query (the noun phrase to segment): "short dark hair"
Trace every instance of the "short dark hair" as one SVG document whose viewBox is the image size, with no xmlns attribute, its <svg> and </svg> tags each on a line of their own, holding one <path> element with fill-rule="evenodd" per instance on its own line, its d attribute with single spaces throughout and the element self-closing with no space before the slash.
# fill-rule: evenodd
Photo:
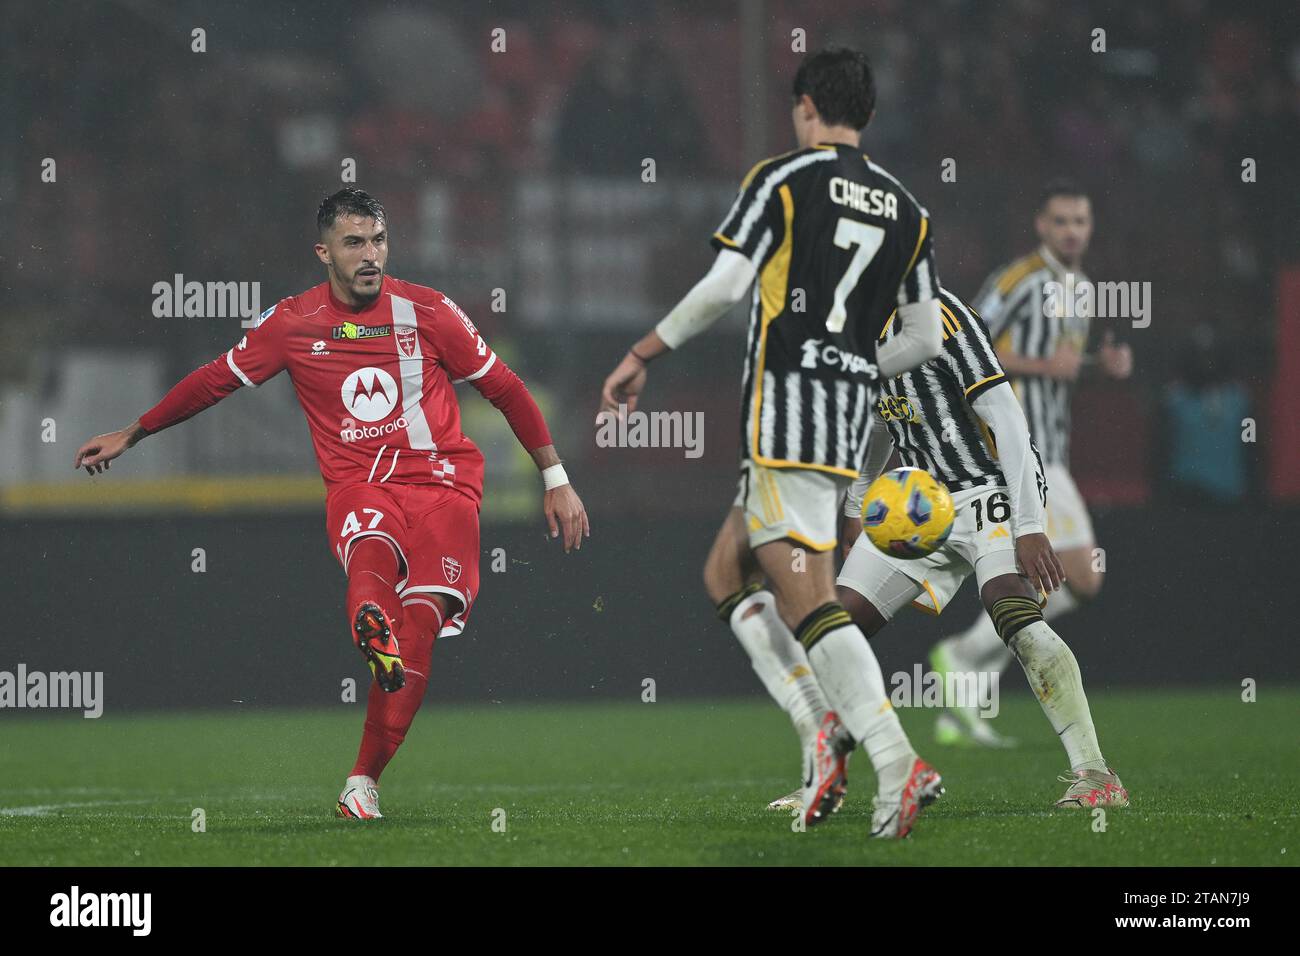
<svg viewBox="0 0 1300 956">
<path fill-rule="evenodd" d="M 1058 177 L 1049 181 L 1044 187 L 1040 195 L 1040 200 L 1037 208 L 1039 212 L 1043 211 L 1051 200 L 1058 197 L 1090 199 L 1089 192 L 1077 181 L 1068 177 Z"/>
<path fill-rule="evenodd" d="M 805 94 L 809 95 L 824 123 L 831 126 L 842 125 L 861 131 L 867 126 L 875 107 L 876 89 L 873 72 L 865 54 L 848 48 L 829 48 L 807 55 L 800 66 L 793 81 L 793 96 L 797 100 Z"/>
<path fill-rule="evenodd" d="M 319 206 L 317 219 L 318 231 L 322 234 L 331 229 L 340 216 L 355 215 L 386 222 L 386 213 L 382 203 L 363 190 L 355 187 L 345 187 L 324 198 Z"/>
</svg>

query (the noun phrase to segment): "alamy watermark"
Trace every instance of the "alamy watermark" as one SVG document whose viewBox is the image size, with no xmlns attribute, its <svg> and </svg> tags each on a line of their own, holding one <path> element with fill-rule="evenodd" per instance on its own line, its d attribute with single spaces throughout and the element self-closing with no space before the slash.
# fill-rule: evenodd
<svg viewBox="0 0 1300 956">
<path fill-rule="evenodd" d="M 955 671 L 943 673 L 924 670 L 918 662 L 911 671 L 898 671 L 890 676 L 890 702 L 894 707 L 973 708 L 979 711 L 979 717 L 987 719 L 995 718 L 1000 711 L 999 696 L 999 673 L 995 671 Z"/>
<path fill-rule="evenodd" d="M 260 304 L 260 281 L 242 282 L 237 281 L 215 282 L 186 281 L 184 275 L 177 272 L 171 282 L 163 281 L 155 282 L 151 290 L 154 296 L 152 311 L 154 316 L 160 318 L 227 318 L 240 317 L 242 328 L 253 328 L 262 312 Z"/>
<path fill-rule="evenodd" d="M 74 884 L 67 893 L 57 893 L 51 896 L 50 925 L 54 927 L 115 927 L 130 928 L 134 936 L 148 936 L 151 931 L 151 912 L 152 894 L 147 892 L 96 893 L 83 891 Z"/>
<path fill-rule="evenodd" d="M 596 441 L 598 447 L 642 448 L 684 448 L 684 457 L 689 459 L 700 458 L 703 453 L 704 412 L 657 411 L 648 413 L 643 411 L 628 411 L 626 404 L 619 404 L 617 414 L 606 411 L 598 414 Z"/>
<path fill-rule="evenodd" d="M 1147 328 L 1151 321 L 1151 282 L 1121 281 L 1093 282 L 1087 279 L 1077 279 L 1073 273 L 1066 272 L 1065 283 L 1054 281 L 1045 282 L 1043 288 L 1043 315 L 1050 318 L 1068 318 L 1131 319 L 1133 328 Z"/>
<path fill-rule="evenodd" d="M 82 709 L 84 718 L 91 719 L 99 718 L 103 711 L 103 672 L 29 671 L 24 663 L 19 663 L 14 672 L 0 670 L 0 708 L 29 709 Z"/>
</svg>

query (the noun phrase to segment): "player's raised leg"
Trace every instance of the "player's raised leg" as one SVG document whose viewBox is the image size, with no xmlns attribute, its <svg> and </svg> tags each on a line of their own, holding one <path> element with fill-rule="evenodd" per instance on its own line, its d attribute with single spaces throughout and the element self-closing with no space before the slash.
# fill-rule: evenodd
<svg viewBox="0 0 1300 956">
<path fill-rule="evenodd" d="M 331 491 L 326 500 L 326 523 L 333 549 L 348 579 L 345 608 L 353 643 L 357 646 L 382 690 L 392 692 L 403 687 L 404 678 L 399 639 L 402 622 L 402 603 L 398 595 L 410 573 L 406 549 L 407 525 L 395 491 L 365 482 L 341 486 Z"/>
<path fill-rule="evenodd" d="M 366 660 L 379 687 L 386 692 L 398 691 L 406 682 L 398 638 L 402 623 L 402 610 L 396 587 L 401 566 L 400 558 L 389 541 L 378 537 L 368 537 L 352 542 L 348 564 L 348 587 L 347 606 L 353 630 L 353 638 Z"/>
<path fill-rule="evenodd" d="M 402 627 L 402 645 L 404 653 L 404 686 L 395 692 L 383 691 L 377 680 L 370 685 L 364 729 L 357 759 L 338 801 L 338 816 L 362 819 L 379 817 L 377 784 L 381 774 L 403 742 L 422 703 L 429 675 L 432 649 L 446 617 L 446 599 L 441 595 L 422 596 L 406 605 Z"/>
<path fill-rule="evenodd" d="M 1034 589 L 1025 578 L 1012 573 L 991 578 L 981 587 L 981 598 L 998 632 L 1021 665 L 1044 712 L 1065 749 L 1072 769 L 1069 776 L 1060 778 L 1071 785 L 1055 806 L 1065 808 L 1128 805 L 1128 793 L 1102 756 L 1076 657 L 1045 620 Z"/>
<path fill-rule="evenodd" d="M 477 501 L 454 490 L 436 487 L 406 490 L 392 500 L 398 511 L 378 520 L 377 531 L 389 520 L 397 552 L 410 559 L 404 566 L 404 579 L 398 586 L 402 616 L 400 636 L 406 685 L 392 694 L 383 692 L 375 682 L 370 689 L 364 733 L 353 775 L 364 777 L 374 785 L 403 742 L 425 695 L 434 643 L 440 636 L 458 635 L 467 623 L 479 585 L 480 532 Z"/>
</svg>

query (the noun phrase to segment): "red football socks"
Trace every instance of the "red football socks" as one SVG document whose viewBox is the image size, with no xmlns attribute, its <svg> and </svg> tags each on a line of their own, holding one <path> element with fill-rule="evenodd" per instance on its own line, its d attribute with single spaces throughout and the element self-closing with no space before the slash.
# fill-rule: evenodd
<svg viewBox="0 0 1300 956">
<path fill-rule="evenodd" d="M 399 562 L 393 547 L 387 540 L 377 537 L 366 537 L 355 543 L 349 556 L 348 575 L 347 609 L 350 634 L 358 607 L 366 601 L 375 603 L 386 612 L 400 636 L 403 609 L 395 588 L 399 572 Z M 399 652 L 405 652 L 399 637 Z M 357 641 L 353 632 L 353 643 Z"/>
<path fill-rule="evenodd" d="M 375 681 L 370 684 L 365 725 L 357 760 L 351 774 L 369 776 L 376 781 L 403 741 L 422 702 L 427 684 L 432 648 L 443 621 L 442 611 L 433 603 L 421 598 L 406 609 L 405 620 L 399 635 L 399 646 L 406 677 L 405 687 L 397 691 L 386 694 Z"/>
</svg>

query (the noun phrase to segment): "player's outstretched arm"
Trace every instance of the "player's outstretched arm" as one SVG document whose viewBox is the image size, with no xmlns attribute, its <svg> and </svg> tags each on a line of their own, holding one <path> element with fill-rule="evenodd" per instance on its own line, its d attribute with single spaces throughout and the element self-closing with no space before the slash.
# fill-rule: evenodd
<svg viewBox="0 0 1300 956">
<path fill-rule="evenodd" d="M 599 426 L 603 414 L 621 414 L 621 408 L 635 412 L 638 399 L 647 379 L 647 367 L 650 361 L 670 350 L 657 333 L 653 330 L 630 348 L 613 371 L 607 377 L 602 387 L 600 407 L 596 421 Z"/>
<path fill-rule="evenodd" d="M 549 444 L 530 452 L 542 475 L 545 484 L 544 511 L 553 539 L 563 531 L 565 553 L 581 548 L 582 538 L 590 536 L 589 522 L 583 504 L 569 482 L 554 446 Z"/>
<path fill-rule="evenodd" d="M 645 382 L 648 363 L 704 331 L 744 297 L 757 274 L 749 257 L 733 250 L 723 249 L 718 254 L 710 270 L 650 332 L 632 346 L 603 384 L 599 414 L 618 412 L 621 405 L 633 412 Z"/>
<path fill-rule="evenodd" d="M 82 444 L 76 454 L 74 468 L 79 469 L 85 467 L 88 473 L 92 475 L 108 470 L 112 461 L 147 435 L 138 420 L 123 429 L 96 436 Z"/>
<path fill-rule="evenodd" d="M 260 322 L 232 349 L 193 371 L 171 388 L 157 404 L 126 428 L 94 437 L 78 448 L 74 466 L 94 475 L 109 467 L 109 462 L 147 436 L 184 421 L 216 403 L 243 386 L 255 387 L 284 369 L 284 360 L 278 344 L 278 323 L 265 321 L 276 311 L 272 309 L 264 313 Z"/>
<path fill-rule="evenodd" d="M 126 428 L 94 437 L 78 448 L 74 468 L 84 467 L 91 476 L 109 468 L 109 463 L 145 437 L 189 418 L 230 394 L 243 384 L 230 367 L 226 357 L 223 355 L 192 372 L 174 386 L 161 401 Z"/>
<path fill-rule="evenodd" d="M 582 502 L 570 484 L 552 440 L 543 415 L 521 379 L 493 353 L 481 373 L 470 378 L 474 386 L 501 412 L 522 446 L 529 452 L 542 475 L 545 488 L 543 508 L 553 539 L 563 531 L 565 551 L 581 548 L 582 537 L 590 537 L 589 522 Z"/>
</svg>

